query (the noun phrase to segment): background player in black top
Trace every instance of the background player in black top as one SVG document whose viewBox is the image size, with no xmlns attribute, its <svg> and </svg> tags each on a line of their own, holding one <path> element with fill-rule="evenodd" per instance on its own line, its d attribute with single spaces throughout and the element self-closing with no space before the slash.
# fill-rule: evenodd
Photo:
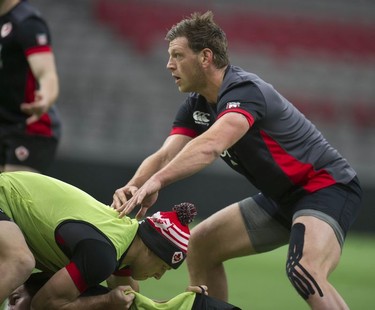
<svg viewBox="0 0 375 310">
<path fill-rule="evenodd" d="M 60 135 L 60 121 L 54 104 L 58 96 L 59 86 L 54 57 L 51 46 L 50 32 L 46 23 L 38 11 L 26 1 L 14 0 L 0 0 L 0 171 L 28 170 L 30 171 L 45 172 L 54 159 Z"/>
<path fill-rule="evenodd" d="M 144 160 L 133 177 L 126 185 L 115 192 L 112 206 L 121 212 L 121 216 L 140 206 L 137 216 L 141 218 L 157 199 L 159 190 L 172 183 L 196 173 L 221 156 L 231 168 L 243 175 L 260 190 L 259 194 L 235 203 L 214 214 L 193 229 L 188 251 L 188 265 L 191 285 L 202 283 L 208 284 L 211 296 L 227 300 L 227 284 L 223 262 L 232 258 L 269 251 L 289 243 L 286 267 L 288 277 L 295 289 L 313 309 L 349 309 L 343 299 L 328 281 L 328 277 L 338 264 L 346 233 L 357 216 L 361 200 L 361 190 L 355 171 L 349 164 L 326 140 L 312 123 L 270 85 L 257 76 L 229 63 L 225 33 L 215 24 L 211 11 L 202 15 L 197 12 L 171 28 L 166 37 L 169 42 L 169 59 L 167 65 L 180 91 L 190 93 L 176 115 L 171 134 L 159 150 Z M 231 184 L 226 184 L 229 192 Z"/>
</svg>

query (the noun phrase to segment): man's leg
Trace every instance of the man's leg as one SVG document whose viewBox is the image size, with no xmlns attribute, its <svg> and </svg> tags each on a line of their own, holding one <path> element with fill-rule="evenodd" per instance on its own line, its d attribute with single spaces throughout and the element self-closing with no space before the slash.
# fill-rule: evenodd
<svg viewBox="0 0 375 310">
<path fill-rule="evenodd" d="M 203 284 L 208 286 L 209 295 L 226 301 L 228 298 L 226 274 L 224 269 L 223 262 L 231 258 L 245 256 L 254 253 L 240 210 L 238 202 L 214 214 L 202 222 L 192 229 L 188 249 L 187 264 L 189 269 L 190 281 L 190 285 L 199 285 Z"/>
<path fill-rule="evenodd" d="M 190 277 L 190 285 L 199 285 L 204 284 L 208 286 L 208 291 L 209 295 L 225 301 L 228 299 L 227 284 L 223 262 L 229 259 L 253 254 L 267 252 L 287 244 L 289 240 L 290 231 L 277 221 L 264 210 L 265 206 L 273 203 L 261 194 L 258 194 L 256 200 L 252 198 L 247 198 L 224 209 L 216 213 L 192 229 L 189 243 L 187 261 Z"/>
<path fill-rule="evenodd" d="M 32 271 L 35 266 L 35 260 L 31 252 L 28 247 L 21 231 L 15 223 L 7 220 L 0 220 L 0 273 L 1 277 L 0 286 L 0 305 L 11 293 L 11 292 L 25 282 L 32 272 Z"/>
<path fill-rule="evenodd" d="M 349 309 L 343 299 L 335 289 L 328 281 L 328 277 L 338 264 L 341 253 L 341 248 L 335 233 L 331 226 L 326 222 L 313 216 L 300 216 L 295 219 L 292 226 L 290 242 L 287 263 L 287 274 L 289 279 L 299 294 L 305 299 L 312 309 L 333 309 L 337 310 L 342 309 Z"/>
</svg>

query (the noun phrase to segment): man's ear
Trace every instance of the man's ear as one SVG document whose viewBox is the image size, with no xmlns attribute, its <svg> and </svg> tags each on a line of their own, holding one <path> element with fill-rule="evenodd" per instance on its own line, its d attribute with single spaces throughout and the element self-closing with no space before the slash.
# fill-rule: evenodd
<svg viewBox="0 0 375 310">
<path fill-rule="evenodd" d="M 202 65 L 205 66 L 206 66 L 212 63 L 213 59 L 213 53 L 211 49 L 207 48 L 204 48 L 200 53 L 200 60 Z"/>
</svg>

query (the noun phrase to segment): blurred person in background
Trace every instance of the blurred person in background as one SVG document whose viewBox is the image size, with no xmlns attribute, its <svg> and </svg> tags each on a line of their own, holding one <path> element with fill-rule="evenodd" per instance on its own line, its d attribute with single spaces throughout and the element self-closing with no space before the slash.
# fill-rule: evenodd
<svg viewBox="0 0 375 310">
<path fill-rule="evenodd" d="M 25 170 L 43 173 L 49 168 L 55 157 L 59 141 L 61 126 L 55 103 L 59 93 L 59 86 L 54 57 L 51 45 L 51 37 L 47 24 L 38 11 L 27 1 L 13 0 L 0 0 L 0 171 L 8 171 Z"/>
<path fill-rule="evenodd" d="M 204 14 L 195 13 L 172 27 L 166 36 L 169 46 L 169 59 L 167 65 L 180 91 L 190 93 L 177 113 L 171 132 L 160 149 L 145 159 L 127 184 L 115 191 L 112 206 L 120 212 L 120 217 L 130 213 L 136 207 L 140 207 L 135 217 L 142 218 L 157 199 L 159 191 L 170 184 L 199 172 L 220 157 L 233 169 L 246 177 L 260 192 L 256 195 L 235 203 L 215 213 L 192 229 L 187 261 L 191 285 L 204 282 L 209 287 L 210 295 L 224 300 L 228 299 L 227 281 L 223 262 L 233 258 L 267 252 L 289 243 L 286 265 L 287 276 L 296 290 L 312 309 L 348 309 L 347 304 L 334 287 L 329 283 L 328 278 L 338 265 L 346 234 L 360 211 L 362 192 L 356 173 L 347 161 L 326 140 L 321 133 L 295 106 L 259 77 L 229 63 L 226 34 L 214 21 L 212 11 Z M 254 297 L 249 296 L 249 308 Z M 232 184 L 227 184 L 229 192 Z"/>
<path fill-rule="evenodd" d="M 139 291 L 138 281 L 153 277 L 159 279 L 164 275 L 165 271 L 178 268 L 185 261 L 190 232 L 188 225 L 196 215 L 196 209 L 193 204 L 183 203 L 176 205 L 170 212 L 158 212 L 141 222 L 127 217 L 119 218 L 115 209 L 101 203 L 88 194 L 69 184 L 42 174 L 25 171 L 0 173 L 0 304 L 28 279 L 35 268 L 53 275 L 32 299 L 32 307 L 36 309 L 128 309 L 133 302 L 134 294 L 123 294 L 130 290 Z M 111 290 L 106 294 L 95 296 L 82 296 L 85 292 L 105 281 Z"/>
</svg>

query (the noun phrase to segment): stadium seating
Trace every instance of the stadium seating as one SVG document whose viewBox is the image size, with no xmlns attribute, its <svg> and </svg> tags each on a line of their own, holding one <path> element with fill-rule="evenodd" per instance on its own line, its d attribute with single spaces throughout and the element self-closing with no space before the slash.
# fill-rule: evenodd
<svg viewBox="0 0 375 310">
<path fill-rule="evenodd" d="M 169 0 L 97 0 L 63 1 L 33 0 L 50 22 L 61 84 L 61 93 L 58 104 L 64 119 L 64 134 L 59 156 L 105 159 L 111 161 L 135 163 L 158 147 L 168 133 L 174 113 L 184 97 L 174 86 L 169 73 L 165 68 L 168 56 L 164 37 L 167 30 L 175 23 L 195 10 L 211 9 L 226 32 L 230 42 L 229 48 L 232 62 L 260 75 L 299 107 L 310 118 L 315 121 L 334 144 L 342 146 L 344 153 L 358 165 L 362 165 L 375 156 L 374 140 L 370 137 L 375 136 L 374 114 L 375 88 L 375 23 L 371 18 L 374 7 L 371 1 L 362 1 L 362 7 L 349 0 L 323 1 L 284 1 L 282 6 L 278 0 L 253 1 L 249 0 L 231 0 L 230 6 L 227 0 L 204 1 L 191 1 L 183 3 Z M 359 143 L 366 146 L 366 152 L 359 152 Z M 358 141 L 358 135 L 366 140 Z"/>
</svg>

